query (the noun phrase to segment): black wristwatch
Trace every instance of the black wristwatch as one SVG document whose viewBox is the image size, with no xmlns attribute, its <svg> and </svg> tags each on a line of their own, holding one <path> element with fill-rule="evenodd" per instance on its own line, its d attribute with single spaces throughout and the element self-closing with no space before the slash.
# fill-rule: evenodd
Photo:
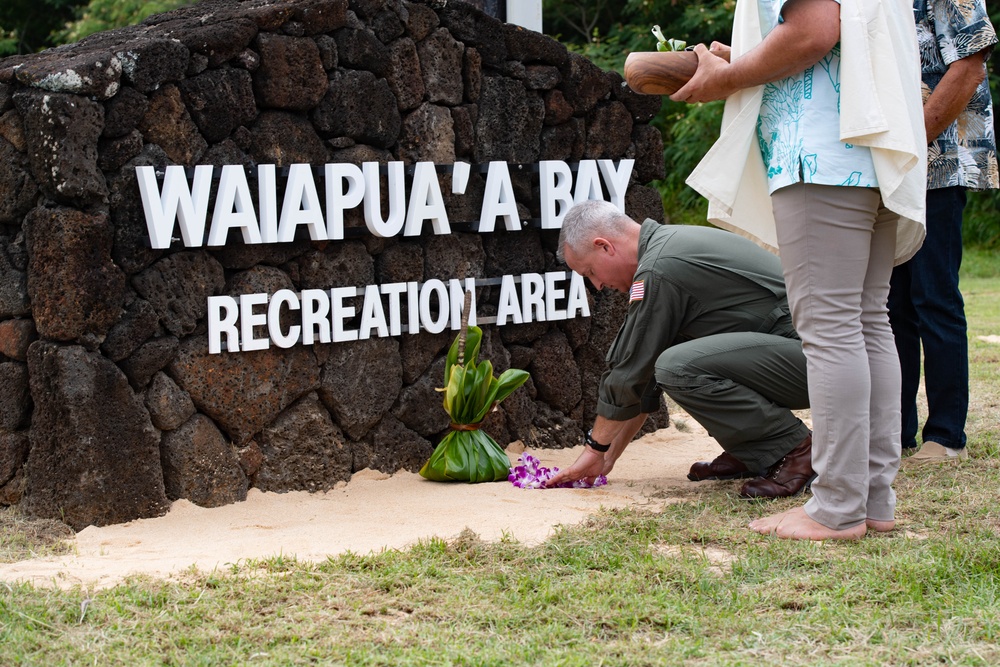
<svg viewBox="0 0 1000 667">
<path fill-rule="evenodd" d="M 592 436 L 592 429 L 585 434 L 585 444 L 596 451 L 602 453 L 608 452 L 610 448 L 610 444 L 601 444 L 594 440 Z"/>
</svg>

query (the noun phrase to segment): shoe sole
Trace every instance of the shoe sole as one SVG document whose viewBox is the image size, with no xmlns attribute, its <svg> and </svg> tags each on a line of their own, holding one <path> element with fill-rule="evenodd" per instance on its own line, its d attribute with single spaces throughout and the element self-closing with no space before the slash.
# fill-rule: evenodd
<svg viewBox="0 0 1000 667">
<path fill-rule="evenodd" d="M 937 464 L 952 464 L 956 465 L 968 460 L 957 457 L 929 458 L 919 458 L 910 457 L 902 459 L 901 466 L 910 467 L 916 467 Z"/>
</svg>

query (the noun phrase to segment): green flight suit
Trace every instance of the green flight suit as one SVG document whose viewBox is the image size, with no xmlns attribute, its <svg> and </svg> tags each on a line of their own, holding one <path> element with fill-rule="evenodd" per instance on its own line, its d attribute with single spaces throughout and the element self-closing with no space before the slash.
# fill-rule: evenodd
<svg viewBox="0 0 1000 667">
<path fill-rule="evenodd" d="M 640 230 L 638 263 L 626 318 L 607 354 L 609 366 L 600 383 L 597 413 L 618 422 L 658 409 L 662 390 L 704 427 L 724 449 L 761 475 L 809 435 L 809 430 L 790 410 L 808 407 L 805 355 L 789 316 L 786 293 L 778 258 L 739 235 L 709 227 L 663 225 L 647 219 Z"/>
</svg>

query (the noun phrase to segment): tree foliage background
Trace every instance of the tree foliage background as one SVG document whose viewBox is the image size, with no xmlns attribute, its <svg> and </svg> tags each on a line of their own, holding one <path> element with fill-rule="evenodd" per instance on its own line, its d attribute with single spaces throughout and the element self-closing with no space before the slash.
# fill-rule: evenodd
<svg viewBox="0 0 1000 667">
<path fill-rule="evenodd" d="M 75 42 L 93 33 L 140 22 L 151 15 L 194 3 L 190 0 L 1 0 L 0 5 L 0 56 L 34 52 L 62 44 Z"/>
<path fill-rule="evenodd" d="M 622 72 L 626 57 L 630 52 L 656 50 L 656 40 L 650 29 L 658 24 L 666 37 L 685 40 L 688 44 L 730 41 L 735 0 L 544 0 L 544 31 L 605 68 Z M 706 201 L 684 184 L 684 180 L 718 136 L 722 117 L 722 102 L 691 106 L 673 102 L 664 96 L 660 112 L 654 122 L 663 134 L 666 177 L 657 186 L 664 200 L 665 209 L 671 220 L 678 223 L 704 223 L 707 212 Z"/>
<path fill-rule="evenodd" d="M 730 40 L 735 0 L 543 0 L 544 31 L 605 68 L 622 71 L 626 56 L 633 51 L 655 50 L 655 40 L 649 29 L 660 24 L 665 36 L 693 43 Z M 81 39 L 92 33 L 138 22 L 150 15 L 193 3 L 189 0 L 0 0 L 0 56 L 37 51 Z M 666 178 L 657 184 L 673 222 L 702 223 L 706 212 L 705 201 L 684 185 L 683 181 L 718 136 L 722 110 L 721 102 L 690 106 L 664 99 L 655 124 L 664 135 Z M 1000 192 L 970 193 L 965 229 L 966 243 L 1000 249 Z M 1000 48 L 992 54 L 990 75 L 995 106 L 1000 102 Z M 1000 2 L 989 0 L 987 4 L 994 26 L 1000 25 Z"/>
</svg>

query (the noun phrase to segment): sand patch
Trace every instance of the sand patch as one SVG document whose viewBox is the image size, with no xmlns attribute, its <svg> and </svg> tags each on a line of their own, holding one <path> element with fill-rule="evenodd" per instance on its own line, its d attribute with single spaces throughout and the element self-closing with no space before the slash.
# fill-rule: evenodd
<svg viewBox="0 0 1000 667">
<path fill-rule="evenodd" d="M 524 490 L 505 482 L 482 484 L 447 484 L 431 482 L 406 471 L 390 475 L 371 470 L 358 471 L 351 480 L 325 493 L 265 493 L 252 488 L 246 501 L 208 510 L 184 500 L 175 501 L 166 516 L 109 526 L 85 528 L 73 538 L 76 554 L 0 564 L 0 581 L 26 581 L 45 586 L 101 588 L 113 586 L 134 573 L 167 578 L 191 567 L 207 572 L 246 560 L 282 555 L 316 562 L 347 552 L 365 554 L 388 549 L 401 549 L 433 537 L 452 539 L 468 528 L 488 542 L 507 536 L 530 545 L 550 537 L 557 526 L 577 524 L 602 508 L 639 507 L 654 509 L 674 500 L 679 492 L 693 484 L 685 478 L 691 462 L 714 458 L 722 449 L 691 419 L 686 432 L 666 428 L 634 441 L 618 462 L 606 486 L 593 489 Z M 582 447 L 559 450 L 531 450 L 545 466 L 566 467 L 574 461 Z"/>
</svg>

